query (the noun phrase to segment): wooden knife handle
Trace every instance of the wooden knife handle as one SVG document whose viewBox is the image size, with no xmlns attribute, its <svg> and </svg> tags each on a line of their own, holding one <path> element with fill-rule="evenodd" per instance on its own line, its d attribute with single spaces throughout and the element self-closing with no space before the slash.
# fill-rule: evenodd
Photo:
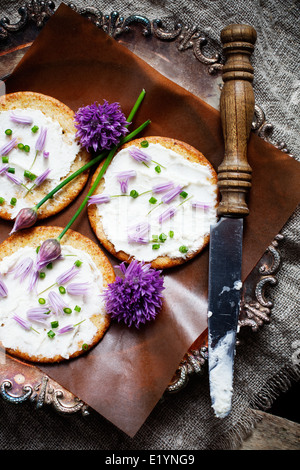
<svg viewBox="0 0 300 470">
<path fill-rule="evenodd" d="M 223 86 L 220 101 L 220 109 L 225 147 L 225 153 L 223 162 L 218 168 L 218 184 L 221 195 L 221 200 L 218 210 L 218 215 L 228 217 L 243 217 L 249 214 L 249 210 L 246 201 L 246 197 L 251 185 L 251 168 L 247 160 L 247 149 L 254 112 L 255 99 L 252 85 L 253 77 L 253 68 L 250 62 L 250 57 L 253 51 L 256 40 L 256 32 L 254 28 L 248 25 L 233 24 L 223 29 L 221 33 L 221 39 L 226 60 L 223 70 Z"/>
</svg>

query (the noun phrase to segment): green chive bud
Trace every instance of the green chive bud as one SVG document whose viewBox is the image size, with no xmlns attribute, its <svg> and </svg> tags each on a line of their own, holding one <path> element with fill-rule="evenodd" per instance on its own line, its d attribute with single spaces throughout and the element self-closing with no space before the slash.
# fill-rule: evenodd
<svg viewBox="0 0 300 470">
<path fill-rule="evenodd" d="M 13 197 L 12 199 L 11 197 L 10 204 L 14 206 L 15 206 L 17 202 L 17 199 Z"/>
<path fill-rule="evenodd" d="M 19 142 L 18 147 L 20 150 L 24 150 L 24 144 L 20 143 Z"/>
<path fill-rule="evenodd" d="M 130 195 L 132 198 L 137 198 L 139 195 L 139 193 L 135 190 L 131 190 Z"/>
<path fill-rule="evenodd" d="M 51 330 L 49 330 L 47 333 L 48 337 L 52 339 L 53 337 L 54 339 L 55 333 Z"/>
<path fill-rule="evenodd" d="M 152 196 L 149 200 L 150 205 L 151 204 L 155 204 L 157 201 L 157 199 L 153 197 Z"/>
<path fill-rule="evenodd" d="M 179 249 L 179 250 L 181 253 L 185 253 L 189 250 L 188 249 L 187 247 L 183 245 L 184 246 L 180 246 Z"/>
<path fill-rule="evenodd" d="M 38 131 L 39 127 L 36 125 L 34 125 L 31 129 L 32 132 L 35 133 Z"/>
<path fill-rule="evenodd" d="M 12 135 L 12 130 L 10 129 L 6 129 L 5 132 L 6 135 Z"/>
<path fill-rule="evenodd" d="M 142 146 L 140 147 L 147 148 L 149 146 L 149 142 L 147 140 L 143 140 L 140 145 Z"/>
<path fill-rule="evenodd" d="M 80 312 L 81 311 L 81 307 L 77 305 L 74 307 L 74 309 L 76 312 Z"/>
<path fill-rule="evenodd" d="M 39 278 L 42 279 L 43 279 L 47 276 L 46 275 L 44 272 L 40 272 L 39 274 Z"/>
<path fill-rule="evenodd" d="M 160 245 L 158 244 L 153 244 L 152 247 L 153 250 L 156 250 L 160 248 Z"/>
<path fill-rule="evenodd" d="M 76 260 L 74 264 L 75 266 L 80 267 L 82 263 L 82 261 L 78 260 Z"/>
<path fill-rule="evenodd" d="M 170 230 L 172 231 L 169 231 L 169 237 L 172 238 L 174 237 L 174 231 Z"/>
<path fill-rule="evenodd" d="M 51 324 L 51 328 L 57 328 L 59 326 L 59 322 L 57 321 L 52 321 Z"/>
<path fill-rule="evenodd" d="M 5 201 L 6 200 L 2 197 L 0 197 L 0 205 L 3 205 Z"/>
<path fill-rule="evenodd" d="M 2 156 L 2 163 L 8 163 L 9 159 L 9 157 L 7 156 Z"/>
<path fill-rule="evenodd" d="M 155 170 L 157 173 L 161 173 L 161 168 L 158 164 L 155 168 Z"/>
<path fill-rule="evenodd" d="M 159 239 L 163 242 L 165 242 L 166 238 L 167 240 L 167 235 L 163 233 L 159 236 Z"/>
<path fill-rule="evenodd" d="M 24 151 L 28 153 L 30 150 L 30 146 L 28 145 L 24 145 Z"/>
<path fill-rule="evenodd" d="M 46 301 L 44 298 L 40 298 L 39 297 L 38 302 L 43 305 L 44 303 L 45 305 Z"/>
<path fill-rule="evenodd" d="M 68 308 L 65 308 L 63 309 L 64 313 L 69 314 L 73 313 L 72 312 L 72 309 Z"/>
<path fill-rule="evenodd" d="M 61 294 L 65 294 L 66 293 L 66 289 L 62 286 L 59 286 L 59 291 Z"/>
</svg>

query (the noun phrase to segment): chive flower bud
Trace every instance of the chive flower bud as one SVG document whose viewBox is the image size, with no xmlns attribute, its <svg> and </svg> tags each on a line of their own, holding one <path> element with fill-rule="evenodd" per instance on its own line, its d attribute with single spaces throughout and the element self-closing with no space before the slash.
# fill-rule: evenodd
<svg viewBox="0 0 300 470">
<path fill-rule="evenodd" d="M 23 328 L 26 330 L 32 330 L 37 332 L 37 331 L 33 329 L 30 323 L 26 320 L 15 314 L 12 318 Z"/>
<path fill-rule="evenodd" d="M 40 306 L 42 307 L 37 307 L 29 309 L 27 312 L 27 316 L 28 320 L 38 322 L 45 324 L 47 321 L 49 317 L 48 315 L 49 309 L 50 308 L 46 307 Z"/>
<path fill-rule="evenodd" d="M 129 148 L 129 150 L 130 155 L 138 162 L 150 163 L 151 161 L 151 156 L 147 154 L 143 151 L 140 149 L 136 147 Z"/>
<path fill-rule="evenodd" d="M 0 298 L 2 298 L 7 297 L 8 293 L 8 289 L 7 289 L 6 285 L 2 279 L 0 279 Z"/>
<path fill-rule="evenodd" d="M 6 173 L 9 168 L 9 164 L 7 164 L 3 165 L 0 169 L 0 174 L 5 173 Z"/>
<path fill-rule="evenodd" d="M 37 216 L 37 211 L 31 208 L 22 208 L 18 213 L 15 219 L 14 225 L 9 235 L 13 234 L 19 230 L 26 228 L 28 228 L 34 225 L 37 219 L 38 215 Z"/>
<path fill-rule="evenodd" d="M 159 223 L 162 223 L 171 218 L 175 215 L 176 211 L 176 209 L 171 207 L 171 208 L 166 209 L 161 215 L 160 213 L 159 219 Z"/>
<path fill-rule="evenodd" d="M 110 196 L 106 194 L 102 194 L 98 195 L 90 196 L 88 199 L 88 206 L 92 204 L 99 204 L 106 203 L 110 202 Z"/>
<path fill-rule="evenodd" d="M 40 175 L 35 179 L 34 184 L 35 187 L 40 186 L 48 177 L 51 171 L 52 170 L 48 168 Z"/>
<path fill-rule="evenodd" d="M 68 282 L 74 278 L 79 272 L 78 268 L 74 265 L 71 268 L 66 271 L 56 278 L 56 281 L 58 285 L 62 285 Z"/>
<path fill-rule="evenodd" d="M 181 193 L 182 189 L 182 187 L 181 186 L 177 186 L 173 189 L 172 189 L 165 194 L 162 198 L 162 202 L 166 204 L 170 203 L 171 201 Z"/>
<path fill-rule="evenodd" d="M 61 253 L 61 247 L 60 243 L 58 239 L 46 239 L 42 244 L 37 255 L 36 266 L 36 267 L 39 272 L 41 270 L 51 262 L 55 260 L 60 257 Z"/>
<path fill-rule="evenodd" d="M 87 294 L 90 288 L 90 284 L 88 283 L 70 283 L 66 288 L 66 290 L 68 294 L 77 296 L 79 295 L 83 295 Z"/>
<path fill-rule="evenodd" d="M 200 201 L 191 201 L 193 202 L 191 204 L 193 208 L 200 209 L 208 210 L 211 207 L 210 204 L 205 203 Z"/>
<path fill-rule="evenodd" d="M 8 171 L 6 171 L 5 174 L 13 183 L 17 185 L 21 185 L 22 184 L 22 180 L 20 178 L 13 174 Z"/>
<path fill-rule="evenodd" d="M 43 128 L 43 126 L 40 131 L 39 137 L 38 138 L 36 142 L 35 149 L 38 153 L 38 151 L 43 151 L 43 150 L 45 146 L 46 139 L 47 133 L 47 128 Z"/>
<path fill-rule="evenodd" d="M 53 291 L 51 291 L 48 295 L 48 304 L 49 308 L 54 314 L 59 315 L 57 314 L 62 314 L 64 313 L 64 309 L 68 307 L 64 301 L 63 301 L 61 296 L 55 292 Z"/>
<path fill-rule="evenodd" d="M 163 182 L 165 183 L 160 183 L 153 186 L 152 188 L 152 192 L 155 193 L 159 193 L 172 189 L 174 187 L 174 183 L 172 182 Z"/>
<path fill-rule="evenodd" d="M 0 148 L 0 155 L 6 155 L 15 147 L 17 142 L 17 138 L 13 138 L 6 144 Z"/>
</svg>

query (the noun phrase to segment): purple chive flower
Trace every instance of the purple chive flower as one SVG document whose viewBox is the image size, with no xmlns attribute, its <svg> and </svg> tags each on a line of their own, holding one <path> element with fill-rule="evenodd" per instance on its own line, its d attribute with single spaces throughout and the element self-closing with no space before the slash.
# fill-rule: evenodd
<svg viewBox="0 0 300 470">
<path fill-rule="evenodd" d="M 22 208 L 18 213 L 15 219 L 14 225 L 9 235 L 10 235 L 22 229 L 28 228 L 34 225 L 37 219 L 37 212 L 35 209 L 29 208 Z"/>
<path fill-rule="evenodd" d="M 45 159 L 49 158 L 49 152 L 47 151 L 43 151 L 43 154 L 44 158 L 47 158 Z"/>
<path fill-rule="evenodd" d="M 117 176 L 118 182 L 120 183 L 121 191 L 122 193 L 126 193 L 128 188 L 128 180 L 136 176 L 136 171 L 134 170 L 129 170 L 127 171 L 123 171 L 118 173 Z"/>
<path fill-rule="evenodd" d="M 53 291 L 51 291 L 48 295 L 48 304 L 47 304 L 50 310 L 56 315 L 63 314 L 65 308 L 68 308 L 68 306 L 62 299 L 61 295 L 60 295 Z"/>
<path fill-rule="evenodd" d="M 78 295 L 83 295 L 87 294 L 90 288 L 90 284 L 88 283 L 70 283 L 66 288 L 66 290 L 68 294 L 77 296 Z"/>
<path fill-rule="evenodd" d="M 162 305 L 163 278 L 160 271 L 154 269 L 148 264 L 133 260 L 127 268 L 123 262 L 119 267 L 124 277 L 117 276 L 114 283 L 108 285 L 104 292 L 104 297 L 107 311 L 113 320 L 120 322 L 124 322 L 129 327 L 133 325 L 138 328 L 147 321 L 154 320 Z"/>
<path fill-rule="evenodd" d="M 145 244 L 149 242 L 149 238 L 148 233 L 149 233 L 150 225 L 148 222 L 143 222 L 133 226 L 129 227 L 128 230 L 128 242 L 131 243 L 140 243 Z"/>
<path fill-rule="evenodd" d="M 0 174 L 5 173 L 9 168 L 9 164 L 6 164 L 0 168 Z"/>
<path fill-rule="evenodd" d="M 58 285 L 63 285 L 71 280 L 79 273 L 79 270 L 74 264 L 71 268 L 66 271 L 56 278 L 56 281 Z"/>
<path fill-rule="evenodd" d="M 166 204 L 170 203 L 170 202 L 182 192 L 182 187 L 180 186 L 176 186 L 176 187 L 167 192 L 163 197 L 162 195 L 162 202 Z"/>
<path fill-rule="evenodd" d="M 159 223 L 162 223 L 171 218 L 175 215 L 176 211 L 176 209 L 171 207 L 171 208 L 166 209 L 161 215 L 160 213 L 159 219 Z"/>
<path fill-rule="evenodd" d="M 160 183 L 152 187 L 152 192 L 155 193 L 159 193 L 172 189 L 174 187 L 174 183 L 172 182 L 166 182 L 164 183 Z"/>
<path fill-rule="evenodd" d="M 212 206 L 210 204 L 204 203 L 200 201 L 192 201 L 191 205 L 193 206 L 191 207 L 198 209 L 196 208 L 207 210 Z"/>
<path fill-rule="evenodd" d="M 67 325 L 63 327 L 58 330 L 57 329 L 57 334 L 62 334 L 67 333 L 74 330 L 74 326 L 70 324 L 71 325 Z"/>
<path fill-rule="evenodd" d="M 27 330 L 30 330 L 31 328 L 31 324 L 26 320 L 22 318 L 16 314 L 12 317 L 20 326 Z"/>
<path fill-rule="evenodd" d="M 11 274 L 14 273 L 14 279 L 20 278 L 21 282 L 22 280 L 23 282 L 30 272 L 32 268 L 34 263 L 32 259 L 30 257 L 26 257 L 18 263 L 17 264 L 10 272 Z"/>
<path fill-rule="evenodd" d="M 40 306 L 42 307 L 38 307 L 30 309 L 27 312 L 27 316 L 28 320 L 37 322 L 42 323 L 47 323 L 47 321 L 49 317 L 48 312 L 49 314 L 49 308 Z"/>
<path fill-rule="evenodd" d="M 17 138 L 13 138 L 6 144 L 0 148 L 0 155 L 4 156 L 6 155 L 16 146 L 17 142 Z"/>
<path fill-rule="evenodd" d="M 21 185 L 22 184 L 22 180 L 20 178 L 13 174 L 8 172 L 7 170 L 5 173 L 5 174 L 13 183 L 17 185 Z"/>
<path fill-rule="evenodd" d="M 46 169 L 43 173 L 36 178 L 34 182 L 35 187 L 40 186 L 48 177 L 51 171 L 51 169 Z"/>
<path fill-rule="evenodd" d="M 2 298 L 7 297 L 8 293 L 8 290 L 3 280 L 1 278 L 0 280 L 0 298 Z"/>
<path fill-rule="evenodd" d="M 136 161 L 141 162 L 149 163 L 151 161 L 151 157 L 143 151 L 140 149 L 136 147 L 132 147 L 134 148 L 129 148 L 129 152 L 130 154 Z"/>
<path fill-rule="evenodd" d="M 16 114 L 13 110 L 10 116 L 11 121 L 12 121 L 16 123 L 24 124 L 28 124 L 28 125 L 32 124 L 33 120 L 33 118 L 28 115 L 18 114 Z"/>
<path fill-rule="evenodd" d="M 109 104 L 105 99 L 103 105 L 101 105 L 96 102 L 94 104 L 79 108 L 75 115 L 75 126 L 77 130 L 76 135 L 80 142 L 80 144 L 88 150 L 93 149 L 95 152 L 104 149 L 110 149 L 114 145 L 118 144 L 121 137 L 125 135 L 129 130 L 125 127 L 129 124 L 126 119 L 120 108 L 120 104 L 116 102 Z"/>
<path fill-rule="evenodd" d="M 110 196 L 106 194 L 102 194 L 98 195 L 90 196 L 88 200 L 88 206 L 92 204 L 99 204 L 106 203 L 110 202 Z"/>
<path fill-rule="evenodd" d="M 39 134 L 38 138 L 36 142 L 35 149 L 38 153 L 38 151 L 43 151 L 43 150 L 45 146 L 46 139 L 47 133 L 47 128 L 44 128 L 42 127 Z"/>
<path fill-rule="evenodd" d="M 47 239 L 47 240 L 43 242 L 39 250 L 37 257 L 36 263 L 36 267 L 38 271 L 42 270 L 46 265 L 60 257 L 61 253 L 61 246 L 59 240 L 55 239 Z"/>
</svg>

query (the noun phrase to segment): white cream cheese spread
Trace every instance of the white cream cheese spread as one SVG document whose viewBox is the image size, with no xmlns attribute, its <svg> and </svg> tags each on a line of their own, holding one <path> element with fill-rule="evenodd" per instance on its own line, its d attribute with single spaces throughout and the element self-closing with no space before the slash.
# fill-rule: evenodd
<svg viewBox="0 0 300 470">
<path fill-rule="evenodd" d="M 14 139 L 16 139 L 16 144 L 12 150 L 6 155 L 0 155 L 0 195 L 8 204 L 14 196 L 18 200 L 13 204 L 8 205 L 7 209 L 14 218 L 23 207 L 28 207 L 28 203 L 25 196 L 27 192 L 26 188 L 31 188 L 35 182 L 24 176 L 24 171 L 29 171 L 37 177 L 43 174 L 47 169 L 51 170 L 46 180 L 51 184 L 49 191 L 58 185 L 61 178 L 67 175 L 80 149 L 79 144 L 75 141 L 75 137 L 65 134 L 60 124 L 39 110 L 35 109 L 25 108 L 24 109 L 8 110 L 0 112 L 0 149 L 2 149 Z M 26 187 L 18 185 L 9 178 L 5 172 L 1 172 L 1 170 L 6 164 L 15 172 L 11 174 L 21 180 Z M 46 133 L 46 137 L 43 149 L 36 154 L 36 144 L 43 129 Z M 13 114 L 19 117 L 29 117 L 33 120 L 31 124 L 23 124 L 19 122 L 15 122 L 10 119 Z M 4 132 L 8 130 L 13 131 L 9 136 Z M 19 144 L 24 148 L 20 149 Z"/>
<path fill-rule="evenodd" d="M 104 176 L 105 183 L 102 195 L 110 195 L 109 202 L 97 204 L 97 210 L 101 220 L 106 237 L 114 246 L 116 251 L 123 251 L 131 256 L 146 262 L 151 261 L 160 256 L 167 256 L 171 258 L 183 258 L 190 254 L 199 250 L 203 245 L 204 238 L 210 233 L 210 225 L 216 222 L 217 185 L 212 182 L 212 172 L 208 166 L 188 160 L 174 151 L 159 144 L 149 142 L 148 147 L 139 149 L 147 155 L 150 162 L 136 161 L 129 152 L 138 147 L 130 146 L 120 151 L 114 158 Z M 126 194 L 121 193 L 120 174 L 127 171 L 133 172 L 134 176 L 128 177 Z M 168 202 L 161 202 L 171 189 L 178 189 L 178 194 Z M 166 189 L 162 191 L 157 191 L 157 186 L 166 184 Z"/>
<path fill-rule="evenodd" d="M 8 293 L 6 297 L 0 298 L 0 341 L 4 348 L 17 349 L 30 356 L 40 355 L 45 358 L 52 358 L 59 355 L 66 359 L 78 350 L 78 343 L 89 344 L 97 332 L 97 328 L 91 320 L 92 315 L 103 313 L 103 322 L 105 314 L 105 307 L 102 299 L 103 285 L 103 279 L 102 274 L 96 266 L 88 253 L 68 245 L 62 245 L 62 257 L 54 262 L 49 267 L 44 269 L 45 277 L 39 277 L 34 289 L 29 290 L 32 268 L 22 280 L 21 262 L 26 262 L 30 259 L 36 261 L 36 249 L 31 247 L 20 248 L 12 255 L 5 257 L 0 263 L 0 275 L 7 288 Z M 73 278 L 60 285 L 57 284 L 57 278 L 71 269 L 76 273 Z M 38 315 L 43 319 L 34 320 L 36 310 L 44 308 L 46 313 Z M 87 292 L 81 294 L 78 290 L 78 284 L 88 288 Z M 25 322 L 27 329 L 15 319 L 15 316 Z M 53 297 L 57 299 L 53 302 Z"/>
</svg>

